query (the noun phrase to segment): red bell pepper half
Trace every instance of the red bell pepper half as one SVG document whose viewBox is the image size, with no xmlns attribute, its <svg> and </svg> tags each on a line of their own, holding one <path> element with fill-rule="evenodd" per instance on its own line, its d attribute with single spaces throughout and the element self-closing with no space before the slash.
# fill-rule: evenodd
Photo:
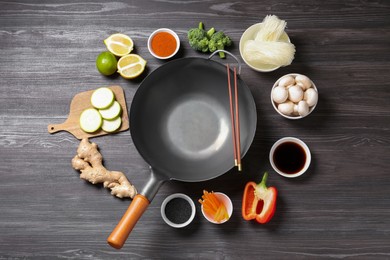
<svg viewBox="0 0 390 260">
<path fill-rule="evenodd" d="M 242 211 L 242 215 L 245 220 L 251 220 L 256 219 L 256 221 L 262 224 L 266 223 L 270 221 L 274 214 L 276 209 L 277 193 L 277 189 L 274 187 L 267 187 L 266 184 L 268 174 L 269 173 L 265 172 L 263 177 L 261 183 L 257 184 L 254 182 L 249 182 L 246 184 L 243 196 Z"/>
</svg>

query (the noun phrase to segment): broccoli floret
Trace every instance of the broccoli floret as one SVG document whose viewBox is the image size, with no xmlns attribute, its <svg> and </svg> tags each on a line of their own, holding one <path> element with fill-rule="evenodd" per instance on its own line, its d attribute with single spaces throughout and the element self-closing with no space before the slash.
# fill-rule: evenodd
<svg viewBox="0 0 390 260">
<path fill-rule="evenodd" d="M 217 50 L 224 50 L 226 46 L 227 47 L 230 46 L 232 43 L 231 39 L 226 35 L 225 35 L 223 31 L 218 31 L 212 35 L 209 41 L 208 47 L 210 52 L 213 52 Z M 225 58 L 225 53 L 221 52 L 219 52 L 219 56 L 222 58 Z"/>
<path fill-rule="evenodd" d="M 205 32 L 204 26 L 202 22 L 200 22 L 197 28 L 193 28 L 188 31 L 188 38 L 190 46 L 194 49 L 198 51 L 205 52 L 213 52 L 217 50 L 224 50 L 226 47 L 231 45 L 232 43 L 231 39 L 227 36 L 221 31 L 217 32 L 214 27 Z M 219 56 L 222 58 L 225 58 L 225 54 L 223 52 L 219 52 Z"/>
<path fill-rule="evenodd" d="M 211 36 L 215 33 L 215 28 L 213 27 L 207 31 L 207 36 L 210 40 Z"/>
<path fill-rule="evenodd" d="M 201 22 L 200 21 L 198 28 L 193 28 L 188 31 L 188 38 L 190 46 L 197 51 L 208 52 L 208 46 L 209 40 L 207 36 L 207 32 L 204 29 L 203 23 Z"/>
</svg>

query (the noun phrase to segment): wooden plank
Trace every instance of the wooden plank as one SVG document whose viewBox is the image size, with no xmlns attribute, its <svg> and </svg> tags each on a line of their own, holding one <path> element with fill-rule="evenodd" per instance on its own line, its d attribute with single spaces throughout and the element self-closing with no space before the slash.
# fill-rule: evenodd
<svg viewBox="0 0 390 260">
<path fill-rule="evenodd" d="M 390 106 L 389 99 L 390 41 L 389 2 L 380 0 L 366 1 L 329 1 L 287 0 L 226 2 L 221 0 L 201 1 L 67 1 L 0 1 L 0 177 L 0 259 L 228 259 L 315 259 L 319 258 L 368 259 L 390 259 L 390 203 L 389 188 Z M 119 85 L 123 88 L 126 102 L 130 107 L 134 94 L 144 78 L 165 62 L 152 58 L 147 49 L 147 38 L 156 28 L 167 27 L 177 32 L 181 40 L 181 50 L 175 58 L 209 56 L 193 51 L 187 42 L 187 31 L 201 21 L 227 33 L 235 43 L 229 50 L 239 57 L 238 43 L 242 33 L 252 24 L 260 22 L 266 14 L 275 14 L 288 22 L 287 32 L 298 50 L 293 64 L 270 73 L 258 73 L 243 64 L 241 77 L 251 89 L 257 105 L 258 122 L 256 135 L 250 151 L 243 159 L 243 173 L 239 174 L 234 170 L 216 179 L 199 183 L 172 182 L 164 184 L 131 235 L 124 248 L 118 252 L 106 244 L 106 239 L 131 201 L 117 199 L 101 186 L 91 184 L 79 178 L 79 173 L 72 169 L 70 162 L 80 142 L 66 131 L 51 135 L 47 133 L 47 124 L 66 121 L 71 100 L 76 94 L 103 86 Z M 202 217 L 199 202 L 194 222 L 186 228 L 178 230 L 166 225 L 160 215 L 160 206 L 165 197 L 176 192 L 186 193 L 196 202 L 204 189 L 220 191 L 231 197 L 234 208 L 231 220 L 223 225 L 213 225 Z M 273 110 L 270 98 L 271 87 L 278 78 L 289 73 L 303 73 L 314 81 L 319 91 L 319 102 L 315 111 L 305 119 L 294 121 L 284 119 Z M 116 32 L 127 33 L 135 42 L 135 52 L 147 60 L 147 69 L 141 77 L 134 80 L 126 80 L 118 76 L 107 77 L 100 75 L 95 66 L 95 60 L 99 53 L 106 50 L 102 40 Z M 128 130 L 114 135 L 100 136 L 92 140 L 98 144 L 107 169 L 123 171 L 139 190 L 149 177 L 149 167 L 135 149 Z M 312 152 L 313 162 L 308 172 L 298 179 L 288 180 L 273 172 L 268 160 L 269 149 L 276 140 L 286 136 L 294 136 L 306 141 Z M 243 188 L 247 181 L 259 181 L 264 171 L 270 172 L 268 184 L 279 188 L 279 197 L 275 217 L 268 225 L 260 225 L 242 220 L 240 211 Z"/>
</svg>

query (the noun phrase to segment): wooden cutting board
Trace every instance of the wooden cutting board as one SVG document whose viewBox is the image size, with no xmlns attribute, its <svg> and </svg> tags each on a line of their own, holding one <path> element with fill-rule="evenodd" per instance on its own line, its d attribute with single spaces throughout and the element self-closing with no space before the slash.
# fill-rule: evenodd
<svg viewBox="0 0 390 260">
<path fill-rule="evenodd" d="M 71 102 L 70 107 L 70 111 L 68 117 L 64 123 L 60 124 L 48 124 L 48 132 L 52 134 L 61 131 L 66 131 L 74 135 L 78 139 L 87 138 L 91 138 L 104 135 L 111 134 L 106 132 L 101 129 L 93 133 L 87 133 L 82 130 L 79 125 L 79 119 L 82 112 L 83 111 L 88 108 L 92 108 L 90 99 L 92 94 L 95 90 L 89 90 L 91 91 L 82 92 L 74 96 Z M 122 124 L 119 130 L 113 133 L 129 130 L 129 121 L 126 103 L 125 97 L 123 89 L 119 86 L 110 86 L 109 88 L 113 91 L 115 95 L 115 99 L 119 102 L 122 108 Z"/>
</svg>

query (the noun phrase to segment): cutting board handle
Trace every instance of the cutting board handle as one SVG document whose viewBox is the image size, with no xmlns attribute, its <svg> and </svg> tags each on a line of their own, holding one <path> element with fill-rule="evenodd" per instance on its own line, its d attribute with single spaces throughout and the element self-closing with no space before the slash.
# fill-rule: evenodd
<svg viewBox="0 0 390 260">
<path fill-rule="evenodd" d="M 66 130 L 68 128 L 68 124 L 65 122 L 61 124 L 49 124 L 48 127 L 48 132 L 52 134 L 52 133 L 56 133 L 57 132 Z"/>
</svg>

